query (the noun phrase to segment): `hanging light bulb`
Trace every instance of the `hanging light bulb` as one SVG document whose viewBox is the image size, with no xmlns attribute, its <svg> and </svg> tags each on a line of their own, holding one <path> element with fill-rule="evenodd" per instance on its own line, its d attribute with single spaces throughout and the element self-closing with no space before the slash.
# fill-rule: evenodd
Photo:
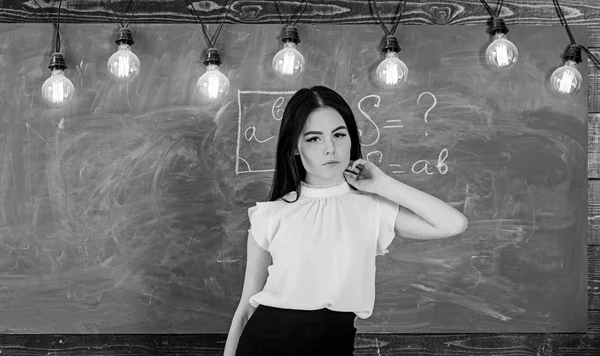
<svg viewBox="0 0 600 356">
<path fill-rule="evenodd" d="M 550 78 L 550 87 L 555 93 L 563 95 L 568 95 L 576 93 L 581 88 L 582 76 L 576 68 L 577 64 L 582 62 L 581 51 L 581 47 L 577 45 L 571 45 L 568 49 L 565 56 L 566 61 L 565 65 L 555 70 Z"/>
<path fill-rule="evenodd" d="M 140 71 L 140 59 L 131 51 L 131 47 L 134 43 L 131 31 L 127 28 L 119 28 L 118 38 L 115 42 L 118 46 L 118 51 L 113 54 L 109 59 L 107 63 L 107 67 L 110 74 L 113 79 L 118 82 L 126 82 L 131 81 L 139 75 Z"/>
<path fill-rule="evenodd" d="M 51 71 L 51 76 L 43 83 L 41 91 L 42 91 L 42 96 L 45 102 L 50 106 L 54 108 L 63 108 L 70 104 L 74 96 L 75 89 L 73 83 L 68 78 L 64 76 L 64 71 L 67 67 L 65 63 L 63 55 L 59 52 L 54 52 L 51 57 L 51 61 L 48 67 Z"/>
<path fill-rule="evenodd" d="M 491 34 L 495 37 L 491 44 L 487 47 L 486 56 L 488 63 L 499 69 L 507 69 L 513 66 L 517 62 L 518 56 L 518 51 L 515 45 L 505 37 L 508 30 L 503 19 L 499 17 L 494 17 L 492 27 Z"/>
<path fill-rule="evenodd" d="M 281 39 L 284 43 L 284 48 L 277 53 L 273 58 L 272 62 L 272 66 L 275 72 L 278 77 L 285 80 L 292 79 L 296 79 L 303 73 L 305 65 L 305 60 L 303 56 L 296 48 L 297 45 L 300 41 L 298 31 L 295 26 L 287 26 L 285 36 Z"/>
<path fill-rule="evenodd" d="M 383 51 L 386 57 L 378 66 L 376 70 L 376 78 L 379 85 L 385 88 L 396 88 L 402 86 L 407 81 L 408 73 L 408 69 L 405 63 L 397 57 L 400 50 L 397 38 L 392 35 L 388 35 L 385 39 Z"/>
<path fill-rule="evenodd" d="M 203 63 L 207 66 L 206 71 L 197 81 L 196 88 L 202 99 L 204 101 L 214 102 L 222 100 L 228 93 L 230 85 L 229 81 L 225 75 L 220 72 L 219 65 L 223 62 L 221 62 L 218 50 L 215 48 L 209 48 L 207 51 L 207 56 Z"/>
<path fill-rule="evenodd" d="M 516 47 L 512 42 L 507 39 L 505 34 L 499 33 L 494 35 L 494 40 L 488 47 L 486 51 L 486 57 L 489 63 L 498 68 L 503 69 L 512 67 L 516 62 L 518 58 L 518 51 Z"/>
</svg>

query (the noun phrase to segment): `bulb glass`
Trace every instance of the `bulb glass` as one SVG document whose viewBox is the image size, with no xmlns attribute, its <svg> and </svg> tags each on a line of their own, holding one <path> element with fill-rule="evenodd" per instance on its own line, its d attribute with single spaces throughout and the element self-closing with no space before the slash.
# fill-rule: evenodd
<svg viewBox="0 0 600 356">
<path fill-rule="evenodd" d="M 294 42 L 286 42 L 283 49 L 281 50 L 273 57 L 272 66 L 277 76 L 283 79 L 296 79 L 303 73 L 305 65 L 305 60 L 302 54 L 298 51 Z"/>
<path fill-rule="evenodd" d="M 402 86 L 407 81 L 408 69 L 405 63 L 398 58 L 398 53 L 390 51 L 386 53 L 386 57 L 378 66 L 376 70 L 376 77 L 379 85 L 386 88 L 394 88 Z"/>
<path fill-rule="evenodd" d="M 569 95 L 578 92 L 581 87 L 582 80 L 582 76 L 576 68 L 576 61 L 568 60 L 565 65 L 555 70 L 551 76 L 550 81 L 551 87 L 554 92 L 563 95 Z"/>
<path fill-rule="evenodd" d="M 130 46 L 126 44 L 120 44 L 117 51 L 110 57 L 107 63 L 107 67 L 110 74 L 113 79 L 118 82 L 126 82 L 134 79 L 140 74 L 140 60 L 131 50 Z"/>
<path fill-rule="evenodd" d="M 225 75 L 220 72 L 218 64 L 209 64 L 206 71 L 199 79 L 196 86 L 198 92 L 203 100 L 214 101 L 218 101 L 224 98 L 228 93 L 230 85 L 229 81 Z"/>
<path fill-rule="evenodd" d="M 506 37 L 504 33 L 499 33 L 495 35 L 494 41 L 488 46 L 486 52 L 486 56 L 488 63 L 499 69 L 506 69 L 511 67 L 517 62 L 518 56 L 518 51 L 515 45 L 510 41 Z"/>
<path fill-rule="evenodd" d="M 72 100 L 75 92 L 73 83 L 68 78 L 64 76 L 64 70 L 55 69 L 52 72 L 51 76 L 43 83 L 41 91 L 42 91 L 42 96 L 45 102 L 50 106 L 54 108 L 62 108 L 67 106 Z"/>
</svg>

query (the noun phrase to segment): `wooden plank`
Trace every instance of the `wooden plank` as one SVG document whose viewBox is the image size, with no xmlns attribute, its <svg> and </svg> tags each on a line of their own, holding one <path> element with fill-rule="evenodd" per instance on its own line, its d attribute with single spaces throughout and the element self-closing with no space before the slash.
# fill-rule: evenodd
<svg viewBox="0 0 600 356">
<path fill-rule="evenodd" d="M 590 179 L 588 182 L 588 245 L 600 245 L 600 180 L 595 180 Z"/>
<path fill-rule="evenodd" d="M 396 355 L 400 356 L 466 355 L 486 356 L 493 355 L 591 355 L 600 353 L 600 311 L 589 311 L 589 329 L 587 333 L 575 334 L 445 334 L 429 335 L 407 334 L 358 334 L 355 339 L 355 355 Z M 166 355 L 223 355 L 226 334 L 182 335 L 104 335 L 0 335 L 0 352 L 4 355 L 19 356 L 52 355 L 71 356 L 94 355 L 125 355 L 129 356 Z"/>
<path fill-rule="evenodd" d="M 405 24 L 436 24 L 440 25 L 457 24 L 485 24 L 490 18 L 480 0 L 425 1 L 408 1 L 400 23 Z M 311 0 L 299 23 L 368 23 L 375 24 L 378 22 L 371 12 L 372 0 Z M 116 22 L 116 17 L 111 8 L 124 19 L 132 12 L 134 1 L 127 0 L 97 1 L 80 1 L 63 1 L 61 13 L 61 22 L 83 23 L 88 22 Z M 148 0 L 139 2 L 132 23 L 172 23 L 176 22 L 199 23 L 186 1 L 177 0 Z M 547 0 L 514 0 L 504 2 L 501 15 L 508 24 L 547 25 L 560 24 L 552 2 Z M 226 23 L 282 23 L 285 17 L 281 15 L 276 0 L 248 0 L 246 1 L 235 1 L 227 18 Z M 47 16 L 43 12 L 56 15 L 57 1 L 38 0 L 39 8 L 33 0 L 7 0 L 2 2 L 2 9 L 0 13 L 0 22 L 47 22 Z M 560 4 L 569 24 L 576 25 L 597 25 L 600 18 L 600 3 L 594 0 L 561 0 Z M 219 23 L 226 11 L 229 0 L 222 0 L 207 2 L 189 0 L 189 4 L 195 3 L 195 7 L 205 23 Z M 389 25 L 394 21 L 399 2 L 395 0 L 378 0 L 377 5 L 383 20 Z M 281 9 L 290 17 L 295 19 L 302 9 L 303 1 L 281 1 L 282 5 Z M 488 0 L 493 7 L 496 1 Z"/>
<path fill-rule="evenodd" d="M 600 245 L 589 245 L 588 248 L 588 310 L 596 310 L 600 311 Z"/>
<path fill-rule="evenodd" d="M 588 116 L 588 179 L 596 179 L 600 178 L 600 114 L 593 114 L 589 113 Z"/>
<path fill-rule="evenodd" d="M 588 58 L 587 60 L 588 66 L 588 86 L 588 112 L 592 113 L 596 113 L 600 112 L 600 67 L 592 62 L 593 61 L 587 57 L 587 53 L 584 58 Z M 600 61 L 600 49 L 591 49 L 591 51 Z"/>
<path fill-rule="evenodd" d="M 596 19 L 594 19 L 592 24 L 588 25 L 588 47 L 598 49 L 599 46 L 600 48 L 600 22 Z"/>
<path fill-rule="evenodd" d="M 430 1 L 423 3 L 416 1 L 407 2 L 406 8 L 400 20 L 401 25 L 484 25 L 489 22 L 489 16 L 479 0 L 458 0 L 451 3 L 443 1 Z M 314 23 L 353 24 L 380 24 L 369 7 L 370 0 L 312 0 L 298 21 L 299 24 Z M 64 1 L 61 13 L 61 23 L 116 23 L 128 20 L 133 10 L 133 0 L 114 0 L 111 7 L 108 2 L 84 1 Z M 250 0 L 235 2 L 224 23 L 244 23 L 269 24 L 285 22 L 285 14 L 295 20 L 298 16 L 301 8 L 301 2 L 283 1 L 280 9 L 273 0 Z M 200 23 L 191 8 L 182 1 L 149 0 L 140 2 L 130 23 Z M 507 2 L 503 5 L 502 15 L 507 25 L 561 25 L 552 3 L 546 0 L 519 0 Z M 10 0 L 0 2 L 0 22 L 47 22 L 56 20 L 57 2 L 38 1 L 39 7 L 35 2 L 26 0 Z M 561 6 L 569 24 L 573 26 L 582 25 L 589 27 L 588 47 L 600 47 L 600 3 L 593 0 L 562 0 Z M 220 23 L 227 10 L 228 0 L 212 1 L 209 5 L 189 0 L 190 4 L 194 3 L 195 9 L 205 23 Z M 378 7 L 382 18 L 389 28 L 396 18 L 398 0 L 378 0 Z"/>
</svg>

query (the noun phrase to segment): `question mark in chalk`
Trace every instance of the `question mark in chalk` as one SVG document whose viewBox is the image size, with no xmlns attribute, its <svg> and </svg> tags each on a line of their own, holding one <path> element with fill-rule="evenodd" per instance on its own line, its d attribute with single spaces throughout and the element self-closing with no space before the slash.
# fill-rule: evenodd
<svg viewBox="0 0 600 356">
<path fill-rule="evenodd" d="M 419 102 L 419 101 L 424 94 L 428 94 L 432 97 L 434 101 L 432 106 L 425 112 L 424 119 L 424 120 L 427 124 L 428 122 L 427 118 L 430 111 L 436 106 L 437 102 L 437 100 L 435 96 L 430 92 L 422 92 L 419 96 L 417 100 L 417 105 Z M 428 136 L 428 134 L 426 131 L 425 135 Z"/>
</svg>

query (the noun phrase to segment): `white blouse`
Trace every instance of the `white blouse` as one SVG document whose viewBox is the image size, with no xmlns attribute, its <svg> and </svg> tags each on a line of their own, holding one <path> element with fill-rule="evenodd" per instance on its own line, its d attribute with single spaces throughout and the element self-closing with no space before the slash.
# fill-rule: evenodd
<svg viewBox="0 0 600 356">
<path fill-rule="evenodd" d="M 366 319 L 372 314 L 375 297 L 375 256 L 387 253 L 387 248 L 395 236 L 394 229 L 399 205 L 378 195 L 353 190 L 344 180 L 340 185 L 324 188 L 301 187 L 300 198 L 295 203 L 288 203 L 280 199 L 272 202 L 260 202 L 247 210 L 251 225 L 249 231 L 260 247 L 270 252 L 273 262 L 268 268 L 268 278 L 262 291 L 250 297 L 249 303 L 256 308 L 260 304 L 274 307 L 301 310 L 313 310 L 325 308 L 335 311 L 354 312 L 359 318 Z M 296 192 L 290 192 L 284 198 L 289 201 L 295 201 Z"/>
</svg>

